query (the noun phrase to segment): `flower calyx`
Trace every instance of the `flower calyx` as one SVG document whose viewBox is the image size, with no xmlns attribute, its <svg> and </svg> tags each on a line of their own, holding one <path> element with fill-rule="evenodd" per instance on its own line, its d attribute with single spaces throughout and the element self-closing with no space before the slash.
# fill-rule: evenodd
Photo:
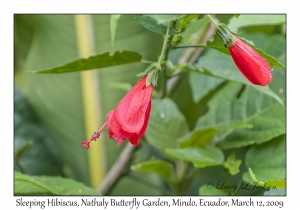
<svg viewBox="0 0 300 210">
<path fill-rule="evenodd" d="M 219 23 L 220 24 L 216 24 L 216 29 L 217 27 L 216 33 L 220 36 L 223 41 L 224 45 L 227 47 L 232 47 L 235 43 L 236 41 L 235 36 L 236 38 L 236 33 L 232 32 L 225 24 Z"/>
<path fill-rule="evenodd" d="M 136 75 L 138 77 L 143 77 L 147 75 L 146 84 L 146 86 L 149 86 L 151 84 L 155 87 L 157 84 L 158 77 L 160 72 L 161 72 L 161 64 L 158 62 L 156 62 L 149 65 L 146 70 Z"/>
</svg>

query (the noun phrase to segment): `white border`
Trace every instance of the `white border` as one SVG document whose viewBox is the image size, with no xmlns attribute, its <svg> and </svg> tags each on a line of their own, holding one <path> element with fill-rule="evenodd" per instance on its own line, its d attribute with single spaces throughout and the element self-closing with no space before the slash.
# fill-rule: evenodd
<svg viewBox="0 0 300 210">
<path fill-rule="evenodd" d="M 13 197 L 13 13 L 104 13 L 108 14 L 113 13 L 218 13 L 287 13 L 287 130 L 287 197 L 253 197 L 253 199 L 262 201 L 273 200 L 284 200 L 284 208 L 294 207 L 297 206 L 299 186 L 299 157 L 295 155 L 299 153 L 299 135 L 297 131 L 299 130 L 300 107 L 299 100 L 299 71 L 299 39 L 299 18 L 296 1 L 280 1 L 278 2 L 271 0 L 231 1 L 218 0 L 212 1 L 163 1 L 159 0 L 145 1 L 136 0 L 134 1 L 93 1 L 75 2 L 57 0 L 47 1 L 35 1 L 31 0 L 23 1 L 13 1 L 2 1 L 0 7 L 1 13 L 0 24 L 1 28 L 0 39 L 1 49 L 0 90 L 1 110 L 0 108 L 1 148 L 1 188 L 0 192 L 1 198 L 0 204 L 2 209 L 7 209 L 16 205 L 16 200 L 20 197 Z M 71 209 L 71 207 L 47 207 L 47 209 Z M 80 200 L 82 197 L 65 197 L 69 200 Z M 214 200 L 219 199 L 216 197 L 202 197 L 207 200 Z M 245 200 L 249 199 L 249 197 L 233 197 Z M 221 197 L 225 200 L 231 200 L 231 197 Z M 36 199 L 46 199 L 49 197 L 36 197 Z M 165 200 L 170 200 L 174 197 L 164 197 Z M 132 197 L 123 197 L 128 200 L 132 199 Z M 141 209 L 149 209 L 149 207 L 138 208 Z M 113 197 L 106 197 L 106 199 L 112 199 Z M 156 199 L 156 197 L 150 197 L 149 199 Z M 193 197 L 193 199 L 198 199 L 201 197 Z M 27 197 L 23 199 L 31 199 L 31 197 Z M 115 197 L 119 200 L 122 197 Z M 218 207 L 211 207 L 212 210 Z M 142 199 L 145 197 L 136 197 Z"/>
</svg>

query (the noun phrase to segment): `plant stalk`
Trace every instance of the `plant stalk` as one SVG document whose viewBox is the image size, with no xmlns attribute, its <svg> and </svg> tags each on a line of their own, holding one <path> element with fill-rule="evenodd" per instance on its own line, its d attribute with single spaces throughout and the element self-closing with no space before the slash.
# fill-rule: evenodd
<svg viewBox="0 0 300 210">
<path fill-rule="evenodd" d="M 80 73 L 81 80 L 82 94 L 83 107 L 85 124 L 86 138 L 89 139 L 94 132 L 95 128 L 99 128 L 102 123 L 100 122 L 101 116 L 101 112 L 100 93 L 99 95 L 100 90 L 97 79 L 98 77 L 96 71 L 86 71 Z M 90 15 L 75 15 L 76 33 L 77 37 L 78 53 L 80 57 L 88 57 L 95 54 L 94 45 L 93 29 L 92 18 Z M 105 173 L 105 163 L 104 146 L 101 136 L 87 152 L 89 167 L 90 182 L 92 187 L 95 188 L 101 183 Z"/>
<path fill-rule="evenodd" d="M 167 46 L 168 40 L 168 36 L 170 27 L 172 22 L 170 21 L 168 24 L 165 37 L 164 39 L 163 46 L 160 57 L 159 58 L 158 63 L 160 63 L 160 65 L 165 58 Z"/>
<path fill-rule="evenodd" d="M 216 28 L 217 26 L 217 24 L 213 18 L 209 15 L 207 15 L 211 20 L 213 23 Z"/>
</svg>

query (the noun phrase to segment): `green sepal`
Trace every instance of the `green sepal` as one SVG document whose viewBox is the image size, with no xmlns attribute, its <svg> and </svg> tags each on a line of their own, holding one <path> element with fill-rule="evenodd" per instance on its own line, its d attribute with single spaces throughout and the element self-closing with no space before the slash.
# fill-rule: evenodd
<svg viewBox="0 0 300 210">
<path fill-rule="evenodd" d="M 138 77 L 143 77 L 147 75 L 146 84 L 146 86 L 149 86 L 151 82 L 155 88 L 156 84 L 157 85 L 158 76 L 161 70 L 161 66 L 160 63 L 153 63 L 149 65 L 146 70 L 136 75 Z"/>
<path fill-rule="evenodd" d="M 235 37 L 236 33 L 232 32 L 225 24 L 217 24 L 217 28 L 216 32 L 221 38 L 222 39 L 225 46 L 226 47 L 231 47 L 235 44 L 236 40 Z"/>
<path fill-rule="evenodd" d="M 146 87 L 148 87 L 152 82 L 153 75 L 155 71 L 156 70 L 152 70 L 147 76 L 146 81 Z"/>
<path fill-rule="evenodd" d="M 136 76 L 139 77 L 143 77 L 149 73 L 154 67 L 154 64 L 150 64 L 145 71 L 142 72 L 137 74 Z"/>
</svg>

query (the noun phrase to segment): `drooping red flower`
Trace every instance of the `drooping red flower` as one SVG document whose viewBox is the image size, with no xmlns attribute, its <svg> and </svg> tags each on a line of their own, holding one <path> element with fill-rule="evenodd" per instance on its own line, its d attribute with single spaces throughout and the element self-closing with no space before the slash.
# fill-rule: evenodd
<svg viewBox="0 0 300 210">
<path fill-rule="evenodd" d="M 232 46 L 228 47 L 228 48 L 233 59 L 233 60 L 238 68 L 247 79 L 252 83 L 256 85 L 266 86 L 267 84 L 273 80 L 271 72 L 271 69 L 268 62 L 260 55 L 253 49 L 248 45 L 243 42 L 237 37 L 235 35 L 235 42 Z"/>
<path fill-rule="evenodd" d="M 108 133 L 110 138 L 116 140 L 118 146 L 127 138 L 131 144 L 139 146 L 138 141 L 141 139 L 145 132 L 147 127 L 150 114 L 151 106 L 151 98 L 153 89 L 153 85 L 146 86 L 146 80 L 147 76 L 145 76 L 127 93 L 119 103 L 116 108 L 108 113 L 106 118 L 106 122 L 98 131 L 94 133 L 90 140 L 82 142 L 82 146 L 87 149 L 89 148 L 89 144 L 92 140 L 96 140 L 106 125 L 108 128 Z"/>
</svg>

